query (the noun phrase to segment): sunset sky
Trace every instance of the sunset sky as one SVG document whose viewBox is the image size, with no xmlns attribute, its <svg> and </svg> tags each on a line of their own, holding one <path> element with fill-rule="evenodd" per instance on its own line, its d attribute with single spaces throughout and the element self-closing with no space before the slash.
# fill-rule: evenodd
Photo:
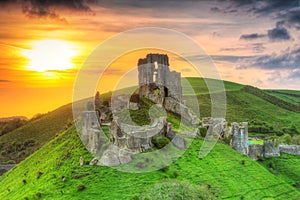
<svg viewBox="0 0 300 200">
<path fill-rule="evenodd" d="M 133 28 L 144 27 L 159 27 L 172 29 L 184 33 L 196 41 L 210 55 L 219 71 L 222 79 L 256 86 L 260 88 L 279 88 L 300 90 L 300 1 L 289 1 L 285 3 L 280 0 L 258 1 L 185 1 L 167 0 L 163 1 L 115 0 L 105 1 L 89 0 L 83 1 L 44 0 L 11 0 L 1 1 L 0 22 L 1 26 L 0 33 L 0 117 L 19 115 L 30 117 L 37 113 L 45 113 L 72 101 L 73 84 L 77 73 L 84 61 L 97 45 L 116 34 Z M 114 63 L 124 70 L 128 66 L 134 66 L 138 58 L 130 54 L 127 59 L 120 59 L 120 63 Z M 108 68 L 106 74 L 112 77 L 121 72 Z M 101 92 L 109 91 L 109 82 L 105 83 Z M 181 63 L 170 60 L 175 66 Z M 185 75 L 192 76 L 192 72 Z"/>
</svg>

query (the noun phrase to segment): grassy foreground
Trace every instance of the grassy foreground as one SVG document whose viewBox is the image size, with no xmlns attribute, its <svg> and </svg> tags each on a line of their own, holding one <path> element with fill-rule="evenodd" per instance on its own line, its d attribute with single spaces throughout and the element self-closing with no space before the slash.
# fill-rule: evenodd
<svg viewBox="0 0 300 200">
<path fill-rule="evenodd" d="M 240 154 L 226 145 L 222 144 L 217 144 L 207 157 L 201 160 L 198 157 L 199 149 L 202 143 L 200 139 L 195 140 L 183 156 L 166 168 L 148 173 L 127 173 L 116 170 L 109 167 L 91 166 L 87 165 L 79 166 L 79 159 L 81 155 L 87 161 L 91 160 L 92 156 L 85 149 L 76 133 L 75 127 L 71 127 L 23 161 L 13 169 L 0 178 L 0 199 L 66 199 L 142 199 L 147 196 L 156 200 L 154 193 L 160 193 L 158 185 L 173 182 L 183 182 L 195 188 L 204 184 L 209 187 L 210 192 L 216 193 L 217 198 L 226 199 L 296 199 L 300 198 L 300 192 L 282 179 L 269 172 L 265 167 L 247 157 Z M 65 181 L 62 181 L 62 177 L 65 177 Z"/>
</svg>

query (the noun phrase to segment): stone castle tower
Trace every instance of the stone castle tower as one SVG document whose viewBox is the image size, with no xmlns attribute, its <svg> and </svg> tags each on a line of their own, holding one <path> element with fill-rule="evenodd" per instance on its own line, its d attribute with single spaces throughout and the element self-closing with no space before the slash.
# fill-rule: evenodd
<svg viewBox="0 0 300 200">
<path fill-rule="evenodd" d="M 240 124 L 235 122 L 231 124 L 232 140 L 232 147 L 241 153 L 247 155 L 249 151 L 248 142 L 248 124 L 247 122 L 243 122 Z"/>
<path fill-rule="evenodd" d="M 146 98 L 150 99 L 156 103 L 163 104 L 165 97 L 170 97 L 174 99 L 179 102 L 183 101 L 182 100 L 181 73 L 174 71 L 170 71 L 169 66 L 169 57 L 165 54 L 147 54 L 146 58 L 142 58 L 138 60 L 138 70 L 139 78 L 138 76 L 139 84 L 139 95 Z"/>
</svg>

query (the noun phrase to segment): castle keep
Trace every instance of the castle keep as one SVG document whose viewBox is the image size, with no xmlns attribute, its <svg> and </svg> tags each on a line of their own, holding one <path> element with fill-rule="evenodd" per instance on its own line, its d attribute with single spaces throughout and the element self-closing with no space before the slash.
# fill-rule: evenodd
<svg viewBox="0 0 300 200">
<path fill-rule="evenodd" d="M 166 98 L 171 98 L 179 102 L 183 101 L 182 100 L 181 75 L 181 73 L 174 71 L 170 71 L 169 66 L 169 57 L 165 54 L 147 54 L 146 58 L 142 58 L 138 60 L 138 70 L 139 92 L 140 96 L 145 97 L 159 104 L 163 104 Z"/>
</svg>

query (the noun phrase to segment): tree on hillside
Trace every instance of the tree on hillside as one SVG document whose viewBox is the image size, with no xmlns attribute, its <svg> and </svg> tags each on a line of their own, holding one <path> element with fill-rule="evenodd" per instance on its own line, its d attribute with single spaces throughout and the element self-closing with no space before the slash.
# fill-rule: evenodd
<svg viewBox="0 0 300 200">
<path fill-rule="evenodd" d="M 100 98 L 100 94 L 98 90 L 95 96 L 95 103 L 94 101 L 95 105 L 95 108 L 98 109 L 100 108 L 101 104 Z"/>
</svg>

